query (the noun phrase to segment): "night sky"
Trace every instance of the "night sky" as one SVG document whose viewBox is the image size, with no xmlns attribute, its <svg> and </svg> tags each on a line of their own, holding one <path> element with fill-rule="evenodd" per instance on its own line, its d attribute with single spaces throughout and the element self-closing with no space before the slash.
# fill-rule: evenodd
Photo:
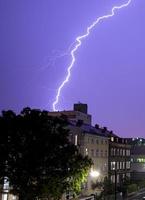
<svg viewBox="0 0 145 200">
<path fill-rule="evenodd" d="M 69 48 L 77 36 L 85 33 L 87 26 L 91 24 L 97 17 L 110 13 L 112 7 L 127 2 L 123 0 L 26 0 L 0 0 L 0 110 L 6 109 L 12 109 L 19 112 L 23 107 L 29 106 L 33 108 L 52 110 L 52 104 L 55 98 L 58 87 L 65 77 L 67 68 L 71 60 Z M 88 104 L 89 112 L 93 117 L 93 122 L 107 127 L 121 136 L 130 137 L 144 137 L 145 133 L 145 0 L 132 0 L 130 6 L 119 11 L 117 11 L 114 17 L 103 21 L 92 31 L 90 35 L 83 43 L 76 55 L 76 62 L 73 68 L 70 81 L 63 89 L 59 103 L 57 106 L 59 110 L 68 110 L 72 109 L 73 104 L 79 101 Z"/>
</svg>

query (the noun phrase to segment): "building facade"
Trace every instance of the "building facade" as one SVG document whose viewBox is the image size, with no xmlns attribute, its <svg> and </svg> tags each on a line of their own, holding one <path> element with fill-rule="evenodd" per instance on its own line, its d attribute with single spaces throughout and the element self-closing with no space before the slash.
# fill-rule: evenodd
<svg viewBox="0 0 145 200">
<path fill-rule="evenodd" d="M 131 179 L 135 181 L 138 180 L 138 181 L 143 180 L 145 180 L 145 139 L 143 138 L 131 138 L 127 139 L 129 144 L 131 145 Z"/>
<path fill-rule="evenodd" d="M 130 150 L 131 146 L 128 144 L 128 140 L 123 138 L 119 137 L 111 131 L 108 131 L 106 127 L 100 129 L 99 125 L 92 126 L 91 121 L 91 115 L 88 114 L 87 109 L 87 105 L 79 103 L 74 105 L 74 110 L 70 111 L 54 112 L 49 112 L 48 115 L 55 116 L 66 115 L 70 122 L 69 128 L 70 130 L 69 138 L 71 142 L 75 144 L 78 148 L 81 154 L 85 156 L 86 155 L 92 159 L 93 163 L 92 170 L 98 172 L 98 176 L 95 178 L 91 176 L 91 172 L 89 175 L 85 190 L 88 191 L 88 194 L 93 192 L 90 187 L 96 182 L 103 182 L 104 178 L 107 177 L 111 180 L 110 181 L 117 184 L 117 186 L 121 186 L 126 177 L 130 178 L 130 166 L 131 168 L 130 159 Z"/>
<path fill-rule="evenodd" d="M 125 178 L 130 178 L 131 165 L 130 152 L 131 146 L 128 144 L 126 139 L 122 138 L 121 138 L 117 136 L 112 133 L 111 133 L 109 137 L 109 166 L 108 164 L 109 170 L 109 175 L 110 179 L 114 184 L 116 181 L 117 186 L 122 186 L 123 182 L 124 182 Z"/>
</svg>

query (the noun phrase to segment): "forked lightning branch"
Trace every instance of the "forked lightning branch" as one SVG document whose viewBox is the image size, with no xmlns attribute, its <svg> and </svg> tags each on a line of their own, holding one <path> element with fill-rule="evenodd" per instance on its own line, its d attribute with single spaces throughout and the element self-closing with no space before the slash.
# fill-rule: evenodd
<svg viewBox="0 0 145 200">
<path fill-rule="evenodd" d="M 67 70 L 67 74 L 63 81 L 60 85 L 57 91 L 56 98 L 55 96 L 55 101 L 53 103 L 53 111 L 57 111 L 59 109 L 56 109 L 56 105 L 58 104 L 59 100 L 62 90 L 65 85 L 69 80 L 71 75 L 71 70 L 74 65 L 76 60 L 75 55 L 75 54 L 79 48 L 82 44 L 83 39 L 84 39 L 89 36 L 91 31 L 97 24 L 103 20 L 107 19 L 114 16 L 115 15 L 115 11 L 118 10 L 119 10 L 126 7 L 130 4 L 132 0 L 128 0 L 127 2 L 119 6 L 114 6 L 111 11 L 111 13 L 97 18 L 91 25 L 87 27 L 86 32 L 86 33 L 82 35 L 77 37 L 75 41 L 75 44 L 73 48 L 70 53 L 71 59 L 70 65 L 68 66 Z"/>
</svg>

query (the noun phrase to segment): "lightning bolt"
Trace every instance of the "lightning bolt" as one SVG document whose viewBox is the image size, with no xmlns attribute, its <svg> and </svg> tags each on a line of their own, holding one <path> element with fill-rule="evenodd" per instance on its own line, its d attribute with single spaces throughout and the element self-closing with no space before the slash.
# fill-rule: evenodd
<svg viewBox="0 0 145 200">
<path fill-rule="evenodd" d="M 132 0 L 128 0 L 127 2 L 119 6 L 114 6 L 112 9 L 110 14 L 99 17 L 89 26 L 88 26 L 85 34 L 77 37 L 75 41 L 75 45 L 73 49 L 72 49 L 70 53 L 72 60 L 71 58 L 71 62 L 67 69 L 67 74 L 65 78 L 59 87 L 57 91 L 56 97 L 54 102 L 53 103 L 53 111 L 59 111 L 56 108 L 57 103 L 58 105 L 60 95 L 62 90 L 65 85 L 69 80 L 71 75 L 71 70 L 74 65 L 75 61 L 76 61 L 75 56 L 75 54 L 78 49 L 82 44 L 82 40 L 89 36 L 89 35 L 91 31 L 99 22 L 103 20 L 114 16 L 115 14 L 115 10 L 119 10 L 125 7 L 129 6 L 129 4 L 130 4 Z"/>
</svg>

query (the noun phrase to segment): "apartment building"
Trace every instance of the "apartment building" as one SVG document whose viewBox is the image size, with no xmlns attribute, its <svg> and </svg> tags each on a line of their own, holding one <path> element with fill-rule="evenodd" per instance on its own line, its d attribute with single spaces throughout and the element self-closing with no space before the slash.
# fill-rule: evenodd
<svg viewBox="0 0 145 200">
<path fill-rule="evenodd" d="M 131 179 L 135 181 L 138 180 L 138 181 L 143 180 L 145 180 L 145 139 L 143 138 L 127 138 L 128 142 L 131 146 Z"/>
<path fill-rule="evenodd" d="M 130 152 L 131 146 L 128 144 L 126 139 L 118 137 L 117 135 L 113 134 L 113 132 L 111 132 L 108 134 L 109 140 L 109 158 L 108 162 L 109 174 L 110 179 L 112 182 L 117 184 L 117 186 L 121 186 L 123 183 L 126 177 L 130 178 L 131 164 L 130 156 Z"/>
<path fill-rule="evenodd" d="M 103 182 L 104 178 L 108 176 L 112 182 L 117 184 L 117 186 L 122 186 L 123 182 L 126 177 L 130 177 L 130 167 L 131 169 L 130 153 L 131 145 L 128 144 L 128 140 L 120 137 L 115 134 L 111 131 L 107 130 L 107 127 L 100 128 L 99 125 L 92 126 L 91 121 L 91 115 L 88 114 L 87 104 L 77 103 L 79 104 L 74 104 L 74 109 L 71 111 L 54 112 L 50 112 L 47 114 L 54 116 L 66 115 L 70 122 L 69 129 L 70 129 L 70 133 L 69 137 L 70 141 L 76 145 L 82 155 L 88 155 L 92 159 L 93 163 L 92 170 L 98 173 L 98 177 L 93 177 L 89 173 L 88 181 L 85 189 L 91 192 L 91 185 L 96 182 Z"/>
</svg>

